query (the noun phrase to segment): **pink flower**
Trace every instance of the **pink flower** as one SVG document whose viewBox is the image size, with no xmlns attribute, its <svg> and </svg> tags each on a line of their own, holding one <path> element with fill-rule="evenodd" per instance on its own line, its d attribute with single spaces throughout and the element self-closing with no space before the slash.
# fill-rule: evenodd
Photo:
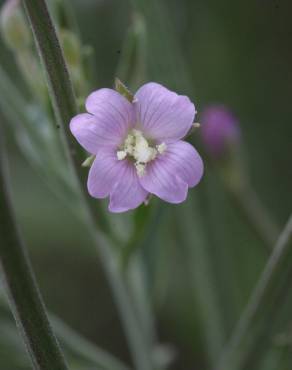
<svg viewBox="0 0 292 370">
<path fill-rule="evenodd" d="M 201 158 L 195 149 L 188 143 L 182 140 L 191 128 L 196 113 L 195 108 L 188 97 L 179 95 L 156 83 L 147 83 L 140 88 L 135 95 L 132 103 L 116 91 L 106 88 L 98 90 L 90 94 L 86 101 L 86 108 L 89 113 L 78 114 L 70 121 L 70 130 L 80 144 L 90 153 L 96 155 L 94 162 L 89 172 L 88 183 L 88 190 L 91 196 L 98 198 L 110 198 L 109 208 L 110 212 L 123 212 L 137 207 L 144 202 L 149 194 L 153 194 L 170 203 L 181 203 L 187 198 L 188 187 L 194 187 L 201 179 L 203 172 L 203 164 Z"/>
<path fill-rule="evenodd" d="M 239 124 L 236 118 L 230 110 L 226 107 L 222 105 L 210 105 L 202 112 L 201 119 L 202 124 L 201 129 L 202 138 L 205 148 L 211 156 L 215 158 L 219 157 L 223 155 L 229 150 L 231 145 L 235 145 L 238 144 L 240 137 L 240 133 Z"/>
</svg>

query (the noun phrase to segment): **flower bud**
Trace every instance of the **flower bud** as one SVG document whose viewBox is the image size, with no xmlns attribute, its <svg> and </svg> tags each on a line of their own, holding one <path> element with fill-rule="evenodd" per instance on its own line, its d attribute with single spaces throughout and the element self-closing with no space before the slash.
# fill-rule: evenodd
<svg viewBox="0 0 292 370">
<path fill-rule="evenodd" d="M 7 0 L 2 7 L 0 14 L 0 27 L 3 38 L 9 48 L 18 50 L 25 48 L 30 45 L 32 40 L 31 33 L 24 14 L 22 9 L 20 0 Z"/>
<path fill-rule="evenodd" d="M 218 158 L 222 156 L 227 153 L 231 149 L 229 148 L 238 144 L 240 139 L 240 133 L 239 124 L 236 118 L 233 114 L 229 109 L 222 105 L 213 105 L 206 108 L 203 112 L 201 116 L 201 130 L 202 140 L 205 148 L 208 153 L 214 158 Z"/>
</svg>

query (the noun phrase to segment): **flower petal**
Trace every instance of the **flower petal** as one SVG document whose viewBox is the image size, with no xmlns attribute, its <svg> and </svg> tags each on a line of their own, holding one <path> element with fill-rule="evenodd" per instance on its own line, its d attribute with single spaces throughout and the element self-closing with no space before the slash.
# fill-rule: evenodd
<svg viewBox="0 0 292 370">
<path fill-rule="evenodd" d="M 191 128 L 196 112 L 193 104 L 188 97 L 177 94 L 156 83 L 147 83 L 140 88 L 135 95 L 134 105 L 136 110 L 136 115 L 138 123 L 145 134 L 154 139 L 165 142 L 178 140 L 184 137 Z"/>
<path fill-rule="evenodd" d="M 113 150 L 103 151 L 98 152 L 93 164 L 90 169 L 88 179 L 87 185 L 89 194 L 93 197 L 98 198 L 103 198 L 107 197 L 114 188 L 116 184 L 123 175 L 125 168 L 124 161 L 118 161 L 116 154 Z"/>
<path fill-rule="evenodd" d="M 97 117 L 87 113 L 83 113 L 77 115 L 73 117 L 70 123 L 70 130 L 77 140 L 88 152 L 92 154 L 96 154 L 100 148 L 107 147 L 115 148 L 118 147 L 123 139 L 118 132 L 114 132 L 109 125 L 101 124 Z"/>
<path fill-rule="evenodd" d="M 179 141 L 177 142 L 168 144 L 166 152 L 162 156 L 163 165 L 167 166 L 172 173 L 177 175 L 182 180 L 187 183 L 189 187 L 193 187 L 198 184 L 202 177 L 204 167 L 203 162 L 199 154 L 193 146 L 187 142 L 183 141 Z"/>
<path fill-rule="evenodd" d="M 116 213 L 120 212 L 124 212 L 137 207 L 147 198 L 148 192 L 140 185 L 137 173 L 135 168 L 133 164 L 127 161 L 121 161 L 125 165 L 124 168 L 125 170 L 122 176 L 120 176 L 120 181 L 116 185 L 110 195 L 110 199 L 109 210 Z"/>
<path fill-rule="evenodd" d="M 144 189 L 151 193 L 168 202 L 173 203 L 180 203 L 184 201 L 187 196 L 188 186 L 186 182 L 182 181 L 179 177 L 172 173 L 168 166 L 164 164 L 162 160 L 156 159 L 155 161 L 151 162 L 147 165 L 146 173 L 139 180 Z"/>
<path fill-rule="evenodd" d="M 106 88 L 103 88 L 91 93 L 88 97 L 85 104 L 87 111 L 95 116 L 99 126 L 105 131 L 107 135 L 115 137 L 123 140 L 128 131 L 134 124 L 135 118 L 133 106 L 126 98 L 114 90 Z"/>
<path fill-rule="evenodd" d="M 169 143 L 165 152 L 147 165 L 146 172 L 144 176 L 140 178 L 141 185 L 148 191 L 156 195 L 162 199 L 171 203 L 178 203 L 182 202 L 186 199 L 188 187 L 194 187 L 200 180 L 203 173 L 203 163 L 201 158 L 195 149 L 188 143 L 183 141 L 179 141 L 175 143 Z"/>
</svg>

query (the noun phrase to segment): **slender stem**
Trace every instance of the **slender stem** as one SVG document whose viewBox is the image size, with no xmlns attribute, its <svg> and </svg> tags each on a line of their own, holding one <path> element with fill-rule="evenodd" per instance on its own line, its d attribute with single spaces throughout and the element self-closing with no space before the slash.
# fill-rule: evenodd
<svg viewBox="0 0 292 370">
<path fill-rule="evenodd" d="M 10 202 L 9 190 L 9 185 L 7 181 L 6 164 L 6 160 L 3 141 L 1 142 L 0 149 L 0 253 L 0 264 L 12 311 L 17 324 L 22 334 L 33 364 L 35 370 L 63 370 L 67 369 L 64 358 L 49 323 L 45 309 L 31 266 L 27 252 L 19 234 L 14 217 Z"/>
<path fill-rule="evenodd" d="M 104 350 L 100 348 L 78 333 L 64 322 L 62 319 L 48 312 L 48 316 L 54 332 L 60 342 L 64 352 L 68 354 L 68 358 L 73 357 L 78 359 L 82 359 L 83 362 L 90 363 L 98 368 L 102 368 L 104 370 L 130 370 L 123 362 Z M 1 317 L 0 322 L 4 321 L 10 323 L 11 319 L 10 308 L 6 298 L 0 288 L 0 313 Z M 0 339 L 1 343 L 5 341 L 4 337 Z M 14 337 L 14 331 L 11 335 Z M 17 335 L 16 331 L 15 335 Z"/>
<path fill-rule="evenodd" d="M 76 163 L 76 169 L 79 168 L 78 163 L 80 156 L 80 147 L 76 142 L 70 133 L 68 124 L 73 115 L 77 114 L 77 107 L 74 92 L 70 81 L 68 72 L 60 45 L 46 5 L 44 1 L 34 0 L 23 0 L 24 5 L 29 18 L 39 54 L 47 74 L 47 80 L 51 98 L 54 106 L 54 111 L 66 134 L 66 139 L 71 153 L 71 157 Z"/>
<path fill-rule="evenodd" d="M 89 230 L 95 242 L 114 296 L 128 340 L 133 359 L 137 370 L 149 370 L 152 368 L 151 361 L 151 357 L 145 341 L 137 315 L 131 303 L 130 297 L 128 292 L 111 245 L 105 235 L 96 230 L 96 223 L 99 221 L 99 225 L 103 231 L 111 232 L 111 229 L 103 216 L 103 223 L 96 219 L 95 212 L 93 212 L 92 203 L 82 185 L 85 181 L 87 174 L 81 166 L 82 161 L 79 148 L 69 130 L 68 124 L 70 119 L 76 114 L 76 105 L 73 90 L 65 64 L 62 51 L 51 18 L 44 0 L 23 0 L 26 10 L 34 35 L 38 50 L 46 71 L 49 88 L 55 112 L 63 129 L 69 160 L 74 170 L 83 198 L 87 217 L 86 222 Z M 102 214 L 100 209 L 99 217 Z"/>
<path fill-rule="evenodd" d="M 267 248 L 267 250 L 271 250 L 279 234 L 278 228 L 270 218 L 268 213 L 261 202 L 257 195 L 254 191 L 251 186 L 247 184 L 239 188 L 234 188 L 227 185 L 227 187 L 233 200 L 241 211 L 243 216 L 245 217 L 252 230 L 257 234 L 259 238 L 262 242 Z"/>
<path fill-rule="evenodd" d="M 198 218 L 195 209 L 199 210 L 199 199 L 195 196 L 191 194 L 192 201 L 181 206 L 176 215 L 174 229 L 177 227 L 178 240 L 183 257 L 187 272 L 190 278 L 191 292 L 198 307 L 198 311 L 200 316 L 200 323 L 204 332 L 204 339 L 210 365 L 214 363 L 224 343 L 224 325 L 218 293 L 218 285 L 216 281 L 215 271 L 213 267 L 214 250 L 210 248 L 209 240 L 206 239 L 206 233 L 203 232 L 207 230 L 206 218 Z M 200 216 L 205 210 L 200 210 Z M 196 220 L 196 226 L 194 226 L 194 220 Z"/>
<path fill-rule="evenodd" d="M 154 209 L 152 209 L 152 205 L 145 207 L 139 207 L 135 212 L 133 217 L 134 219 L 134 229 L 132 233 L 127 242 L 121 250 L 121 258 L 122 269 L 126 271 L 129 263 L 131 259 L 140 248 L 145 238 L 145 235 L 147 231 L 147 226 L 149 227 L 150 224 L 155 215 L 157 207 Z"/>
<path fill-rule="evenodd" d="M 96 232 L 96 241 L 99 247 L 99 254 L 104 264 L 106 273 L 113 292 L 113 296 L 122 320 L 122 324 L 127 338 L 135 367 L 138 370 L 148 370 L 153 369 L 153 364 L 151 356 L 151 344 L 148 343 L 144 335 L 142 324 L 139 320 L 138 315 L 131 300 L 130 293 L 125 283 L 124 277 L 120 269 L 120 263 L 116 255 L 114 255 L 107 240 L 100 234 Z"/>
<path fill-rule="evenodd" d="M 129 370 L 129 368 L 109 353 L 96 346 L 85 338 L 81 336 L 70 327 L 57 317 L 53 315 L 50 315 L 50 320 L 57 336 L 66 349 L 67 347 L 75 355 L 79 356 L 87 361 L 91 361 L 95 365 L 105 370 Z"/>
<path fill-rule="evenodd" d="M 242 369 L 254 349 L 258 348 L 259 344 L 263 345 L 266 332 L 270 328 L 271 324 L 276 318 L 277 308 L 281 307 L 283 300 L 287 294 L 287 290 L 291 288 L 292 268 L 291 260 L 292 256 L 292 215 L 291 215 L 284 229 L 280 235 L 273 251 L 262 274 L 236 327 L 229 343 L 224 352 L 216 368 L 219 370 L 235 370 Z"/>
<path fill-rule="evenodd" d="M 81 147 L 70 132 L 69 123 L 72 117 L 77 114 L 77 108 L 75 96 L 60 44 L 51 18 L 45 0 L 22 0 L 31 25 L 39 55 L 43 64 L 46 74 L 49 91 L 55 114 L 60 126 L 64 143 L 64 147 L 70 164 L 75 175 L 75 178 L 83 198 L 100 229 L 106 232 L 110 232 L 110 226 L 104 213 L 101 207 L 99 207 L 97 216 L 96 208 L 100 203 L 94 205 L 88 200 L 89 196 L 83 185 L 86 183 L 87 171 L 81 165 L 84 160 L 84 154 Z"/>
<path fill-rule="evenodd" d="M 230 156 L 224 161 L 215 165 L 215 169 L 222 181 L 232 202 L 233 202 L 242 215 L 246 222 L 253 231 L 262 245 L 266 250 L 266 252 L 270 252 L 273 248 L 281 231 L 273 219 L 255 191 L 251 183 L 250 178 L 244 159 L 242 148 L 239 146 L 230 148 Z"/>
</svg>

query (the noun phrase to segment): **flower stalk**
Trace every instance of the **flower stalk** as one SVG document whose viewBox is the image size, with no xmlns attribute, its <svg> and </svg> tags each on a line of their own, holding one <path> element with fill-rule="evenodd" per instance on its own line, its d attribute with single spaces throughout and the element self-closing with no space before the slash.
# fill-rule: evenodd
<svg viewBox="0 0 292 370">
<path fill-rule="evenodd" d="M 220 164 L 221 165 L 215 163 L 214 168 L 221 180 L 231 201 L 240 212 L 244 220 L 257 237 L 259 241 L 268 254 L 272 250 L 280 233 L 280 231 L 277 225 L 271 217 L 268 211 L 254 190 L 251 183 L 248 172 L 245 166 L 240 148 L 240 147 L 236 148 L 233 148 L 228 159 Z"/>
<path fill-rule="evenodd" d="M 17 325 L 20 329 L 33 364 L 34 370 L 66 370 L 67 366 L 54 334 L 49 323 L 45 309 L 31 266 L 27 252 L 18 231 L 10 201 L 9 186 L 7 179 L 6 164 L 6 154 L 4 148 L 4 143 L 1 142 L 0 149 L 0 243 L 0 271 L 3 275 L 4 285 L 8 294 L 10 305 Z"/>
<path fill-rule="evenodd" d="M 191 195 L 191 202 L 181 206 L 174 218 L 173 229 L 176 229 L 177 243 L 181 248 L 180 252 L 182 256 L 184 265 L 190 281 L 190 294 L 196 303 L 196 307 L 204 334 L 203 338 L 208 356 L 209 366 L 215 364 L 225 339 L 226 319 L 222 312 L 223 307 L 220 298 L 221 290 L 221 286 L 217 281 L 217 275 L 214 266 L 214 260 L 217 256 L 214 252 L 214 248 L 207 236 L 208 227 L 206 214 L 206 203 L 202 204 L 205 199 L 201 200 L 204 189 L 200 189 L 198 197 Z M 204 217 L 204 223 L 198 216 Z M 226 309 L 225 315 L 230 315 Z M 195 218 L 196 223 L 192 222 Z"/>
<path fill-rule="evenodd" d="M 274 244 L 279 234 L 278 227 L 269 216 L 269 214 L 255 192 L 251 185 L 247 183 L 240 187 L 232 186 L 232 184 L 225 183 L 227 189 L 232 200 L 237 207 L 241 212 L 243 216 L 252 229 L 266 248 L 267 252 L 268 251 L 272 250 Z"/>
<path fill-rule="evenodd" d="M 291 285 L 292 269 L 291 259 L 292 257 L 292 214 L 279 237 L 274 249 L 243 313 L 235 329 L 230 341 L 218 363 L 217 370 L 239 370 L 245 368 L 250 368 L 247 364 L 251 355 L 253 355 L 253 365 L 255 362 L 255 356 L 253 352 L 257 352 L 257 356 L 259 356 L 266 343 L 264 338 L 267 338 L 273 323 L 276 319 L 277 310 L 281 307 L 286 295 L 286 293 Z"/>
<path fill-rule="evenodd" d="M 202 129 L 201 134 L 202 143 L 210 161 L 221 178 L 224 185 L 232 201 L 241 212 L 246 221 L 269 252 L 274 246 L 280 231 L 269 216 L 267 211 L 254 191 L 251 185 L 249 176 L 244 159 L 242 147 L 242 136 L 238 119 L 229 108 L 223 105 L 209 105 L 201 114 Z"/>
</svg>

